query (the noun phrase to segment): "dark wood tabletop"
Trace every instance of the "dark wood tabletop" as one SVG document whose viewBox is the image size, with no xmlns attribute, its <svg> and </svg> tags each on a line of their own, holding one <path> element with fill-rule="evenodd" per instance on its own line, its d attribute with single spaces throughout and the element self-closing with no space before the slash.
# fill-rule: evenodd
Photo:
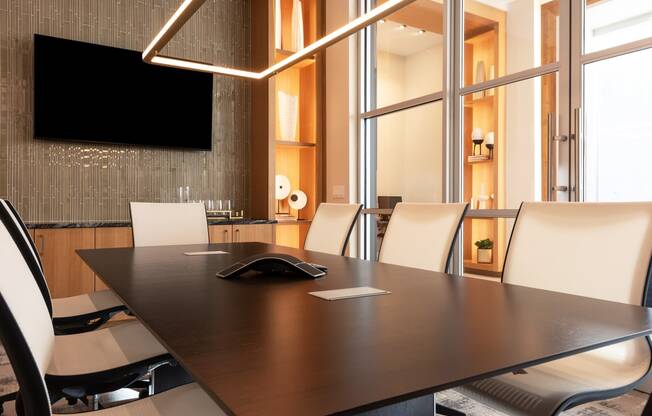
<svg viewBox="0 0 652 416">
<path fill-rule="evenodd" d="M 169 350 L 207 392 L 230 413 L 241 415 L 314 415 L 374 409 L 492 376 L 652 332 L 652 312 L 645 308 L 443 274 L 258 243 L 229 244 L 88 250 L 78 251 L 82 258 Z M 263 252 L 282 252 L 329 267 L 328 276 L 314 281 L 285 276 L 256 276 L 226 281 L 215 276 L 216 271 L 246 256 Z M 368 285 L 393 292 L 388 295 L 329 301 L 310 296 L 306 292 Z M 184 256 L 184 251 L 226 250 L 228 255 Z"/>
</svg>

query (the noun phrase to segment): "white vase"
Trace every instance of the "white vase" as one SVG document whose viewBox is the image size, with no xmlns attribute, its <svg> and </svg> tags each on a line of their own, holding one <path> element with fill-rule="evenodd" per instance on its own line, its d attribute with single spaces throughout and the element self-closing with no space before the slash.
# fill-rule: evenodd
<svg viewBox="0 0 652 416">
<path fill-rule="evenodd" d="M 491 65 L 489 69 L 489 76 L 488 80 L 493 80 L 495 77 L 495 66 L 493 65 Z M 487 95 L 489 96 L 493 96 L 494 94 L 494 88 L 487 90 Z"/>
<path fill-rule="evenodd" d="M 291 95 L 279 90 L 278 97 L 279 101 L 278 105 L 279 111 L 280 135 L 280 140 L 285 140 L 294 141 L 296 136 L 298 113 L 298 96 Z"/>
<path fill-rule="evenodd" d="M 304 47 L 304 38 L 303 21 L 302 4 L 300 0 L 293 0 L 292 17 L 292 40 L 291 51 L 298 51 Z"/>
<path fill-rule="evenodd" d="M 281 0 L 275 0 L 275 49 L 282 49 L 282 17 Z"/>
<path fill-rule="evenodd" d="M 476 64 L 475 78 L 474 84 L 485 82 L 486 78 L 484 61 L 478 61 L 477 66 Z M 473 93 L 473 99 L 479 99 L 484 97 L 484 91 L 480 91 L 480 92 Z"/>
</svg>

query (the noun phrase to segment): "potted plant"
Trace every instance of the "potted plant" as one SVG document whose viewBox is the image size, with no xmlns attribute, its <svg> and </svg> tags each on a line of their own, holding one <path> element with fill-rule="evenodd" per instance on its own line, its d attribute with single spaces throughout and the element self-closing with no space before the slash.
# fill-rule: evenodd
<svg viewBox="0 0 652 416">
<path fill-rule="evenodd" d="M 477 263 L 484 263 L 488 264 L 492 263 L 492 258 L 493 240 L 486 238 L 488 239 L 479 240 L 474 243 L 477 248 Z"/>
</svg>

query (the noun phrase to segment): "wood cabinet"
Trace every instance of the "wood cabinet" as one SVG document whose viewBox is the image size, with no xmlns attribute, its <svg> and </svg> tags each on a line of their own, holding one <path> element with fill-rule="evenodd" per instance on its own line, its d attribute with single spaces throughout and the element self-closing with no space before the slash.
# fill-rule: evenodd
<svg viewBox="0 0 652 416">
<path fill-rule="evenodd" d="M 29 234 L 34 241 L 42 261 L 47 282 L 53 298 L 72 296 L 109 289 L 83 262 L 75 251 L 81 249 L 133 247 L 133 241 L 131 227 L 102 227 L 100 228 L 74 228 L 30 229 Z M 240 224 L 238 225 L 209 225 L 209 238 L 211 243 L 252 242 L 261 242 L 273 244 L 275 240 L 275 224 Z"/>
<path fill-rule="evenodd" d="M 133 242 L 132 229 L 129 227 L 104 227 L 95 229 L 95 248 L 110 248 L 133 247 Z M 97 276 L 95 276 L 94 283 L 94 290 L 97 291 L 109 289 Z"/>
<path fill-rule="evenodd" d="M 274 229 L 274 224 L 242 224 L 242 225 L 233 225 L 233 242 L 237 243 L 244 242 L 260 242 L 273 244 L 275 240 Z"/>
<path fill-rule="evenodd" d="M 274 232 L 275 224 L 237 224 L 235 225 L 211 225 L 209 228 L 209 238 L 211 243 L 217 243 L 260 242 L 272 244 L 276 241 Z"/>
<path fill-rule="evenodd" d="M 34 230 L 34 240 L 43 264 L 44 273 L 53 298 L 73 296 L 92 292 L 94 288 L 94 274 L 90 268 L 86 266 L 75 251 L 79 249 L 91 249 L 95 247 L 95 228 L 71 228 L 67 229 L 40 229 Z"/>
<path fill-rule="evenodd" d="M 209 239 L 210 243 L 228 243 L 232 242 L 232 225 L 209 225 Z"/>
</svg>

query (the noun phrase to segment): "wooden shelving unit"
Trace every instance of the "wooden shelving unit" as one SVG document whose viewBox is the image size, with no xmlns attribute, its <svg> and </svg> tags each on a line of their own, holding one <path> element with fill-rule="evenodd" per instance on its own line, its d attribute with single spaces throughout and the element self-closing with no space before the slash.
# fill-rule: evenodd
<svg viewBox="0 0 652 416">
<path fill-rule="evenodd" d="M 276 145 L 280 147 L 290 147 L 311 148 L 315 148 L 317 143 L 311 142 L 289 141 L 283 140 L 276 140 Z"/>
<path fill-rule="evenodd" d="M 260 86 L 252 91 L 253 110 L 252 141 L 252 152 L 258 152 L 256 156 L 252 156 L 252 199 L 253 211 L 262 212 L 264 207 L 267 218 L 280 220 L 276 231 L 276 243 L 289 246 L 302 247 L 309 225 L 322 198 L 322 140 L 324 135 L 322 119 L 324 94 L 324 54 L 320 54 L 304 60 L 271 78 L 266 89 Z M 266 33 L 252 31 L 252 52 L 254 63 L 258 60 L 260 66 L 266 57 L 269 64 L 279 62 L 295 52 L 288 49 L 292 43 L 292 20 L 293 0 L 280 0 L 281 28 L 274 28 L 276 0 L 267 0 L 264 11 L 259 8 L 252 9 L 252 26 L 263 24 L 268 28 Z M 325 0 L 301 0 L 304 38 L 304 47 L 314 42 L 323 34 Z M 275 177 L 278 173 L 289 178 L 292 190 L 302 190 L 308 198 L 307 206 L 299 212 L 290 209 L 286 200 L 278 204 L 275 198 Z M 284 137 L 281 127 L 280 93 L 296 97 L 298 110 L 294 137 Z M 281 49 L 275 43 L 276 29 L 281 31 Z M 293 219 L 289 220 L 287 216 L 278 214 L 290 212 Z M 269 168 L 265 171 L 258 171 L 265 164 Z"/>
<path fill-rule="evenodd" d="M 294 52 L 281 49 L 275 49 L 275 61 L 279 61 L 288 57 L 292 55 Z M 294 69 L 302 69 L 311 65 L 315 64 L 316 61 L 314 57 L 312 58 L 304 59 L 293 66 Z"/>
<path fill-rule="evenodd" d="M 479 196 L 490 197 L 484 204 L 487 209 L 503 208 L 505 191 L 504 166 L 505 133 L 504 128 L 504 101 L 503 92 L 499 87 L 484 92 L 467 95 L 464 100 L 464 200 L 469 203 L 477 201 Z M 466 33 L 464 46 L 465 60 L 464 76 L 466 86 L 476 82 L 478 64 L 482 62 L 485 69 L 485 80 L 490 78 L 490 68 L 494 67 L 494 75 L 499 76 L 505 65 L 505 12 L 475 2 L 467 1 L 465 5 L 466 19 L 475 22 L 474 30 Z M 495 276 L 502 271 L 505 246 L 505 224 L 504 219 L 467 218 L 464 222 L 464 268 L 467 273 Z M 474 128 L 480 128 L 485 136 L 487 132 L 494 132 L 493 158 L 486 160 L 469 161 L 468 157 L 472 155 L 473 145 L 471 137 Z M 492 264 L 478 263 L 475 241 L 490 238 L 494 243 Z M 483 155 L 488 155 L 489 151 L 483 142 L 481 149 Z"/>
</svg>

